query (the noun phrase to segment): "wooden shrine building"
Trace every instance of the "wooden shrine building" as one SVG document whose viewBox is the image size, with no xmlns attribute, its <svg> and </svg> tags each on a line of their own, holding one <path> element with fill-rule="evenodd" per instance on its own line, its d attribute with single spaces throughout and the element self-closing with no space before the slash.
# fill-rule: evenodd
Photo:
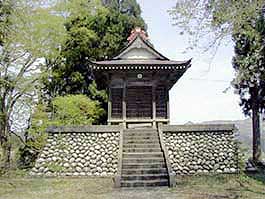
<svg viewBox="0 0 265 199">
<path fill-rule="evenodd" d="M 128 39 L 128 45 L 121 51 L 119 55 L 110 60 L 90 62 L 90 66 L 95 73 L 103 73 L 107 76 L 109 88 L 108 115 L 108 124 L 118 124 L 123 123 L 127 128 L 141 126 L 151 126 L 156 127 L 158 123 L 169 124 L 169 91 L 178 80 L 191 65 L 191 60 L 185 61 L 176 61 L 170 60 L 154 49 L 145 32 L 139 28 L 135 28 L 131 33 Z"/>
</svg>

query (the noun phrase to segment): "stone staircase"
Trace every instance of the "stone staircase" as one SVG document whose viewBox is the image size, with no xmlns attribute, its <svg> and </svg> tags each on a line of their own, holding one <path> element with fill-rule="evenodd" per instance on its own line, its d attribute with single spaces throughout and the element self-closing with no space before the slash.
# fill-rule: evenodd
<svg viewBox="0 0 265 199">
<path fill-rule="evenodd" d="M 169 179 L 166 165 L 164 157 L 159 140 L 158 133 L 156 129 L 124 129 L 123 146 L 122 162 L 121 181 L 121 187 L 139 187 L 162 186 L 169 186 Z"/>
</svg>

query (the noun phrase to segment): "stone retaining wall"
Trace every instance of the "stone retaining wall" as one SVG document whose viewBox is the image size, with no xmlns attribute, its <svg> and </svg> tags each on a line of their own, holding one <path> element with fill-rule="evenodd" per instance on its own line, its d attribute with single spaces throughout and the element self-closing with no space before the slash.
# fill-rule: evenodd
<svg viewBox="0 0 265 199">
<path fill-rule="evenodd" d="M 173 171 L 178 175 L 189 175 L 201 173 L 235 173 L 238 169 L 238 151 L 237 142 L 235 136 L 235 129 L 234 125 L 180 125 L 178 126 L 166 126 L 162 127 L 163 137 L 168 153 L 168 157 Z"/>
<path fill-rule="evenodd" d="M 48 129 L 48 137 L 46 145 L 40 154 L 33 169 L 30 174 L 37 176 L 115 176 L 118 171 L 118 165 L 121 160 L 119 148 L 122 147 L 122 126 L 109 126 L 104 126 L 63 127 L 52 127 Z M 188 175 L 204 173 L 233 173 L 238 171 L 238 150 L 235 126 L 231 125 L 170 125 L 159 127 L 159 132 L 162 142 L 162 147 L 166 157 L 168 168 L 177 175 Z"/>
<path fill-rule="evenodd" d="M 38 158 L 34 167 L 31 172 L 31 175 L 44 176 L 114 176 L 117 171 L 120 131 L 120 127 L 98 126 L 93 126 L 89 127 L 78 127 L 52 128 L 48 129 L 48 136 L 47 143 Z"/>
</svg>

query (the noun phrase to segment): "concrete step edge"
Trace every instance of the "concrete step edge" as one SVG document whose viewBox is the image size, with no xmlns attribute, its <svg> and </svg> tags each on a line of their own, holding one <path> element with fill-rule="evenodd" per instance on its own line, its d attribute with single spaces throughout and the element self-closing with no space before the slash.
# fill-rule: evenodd
<svg viewBox="0 0 265 199">
<path fill-rule="evenodd" d="M 166 183 L 167 182 L 168 184 L 168 179 L 157 179 L 153 180 L 121 180 L 121 183 L 127 183 L 131 184 L 138 183 L 151 183 L 149 184 L 154 183 L 165 182 Z"/>
<path fill-rule="evenodd" d="M 159 135 L 158 134 L 146 133 L 142 134 L 138 133 L 135 133 L 131 134 L 124 134 L 124 137 L 143 137 L 147 136 L 154 137 L 159 137 Z"/>
<path fill-rule="evenodd" d="M 140 177 L 158 177 L 163 176 L 168 177 L 168 174 L 163 174 L 165 173 L 159 174 L 160 173 L 156 174 L 123 174 L 122 177 L 137 177 L 135 176 Z"/>
<path fill-rule="evenodd" d="M 167 175 L 168 174 L 167 169 L 163 168 L 163 169 L 161 168 L 157 169 L 159 168 L 155 169 L 153 168 L 149 169 L 150 168 L 146 169 L 122 169 L 122 173 L 121 171 L 122 176 L 127 175 L 132 175 L 147 174 L 155 175 L 156 174 L 163 174 Z"/>
<path fill-rule="evenodd" d="M 142 140 L 143 141 L 152 140 L 159 141 L 159 138 L 153 137 L 126 137 L 128 138 L 124 137 L 124 139 L 122 140 L 127 141 Z"/>
<path fill-rule="evenodd" d="M 159 157 L 153 158 L 155 157 L 145 158 L 133 158 L 135 157 L 132 158 L 128 157 L 124 157 L 123 160 L 147 160 L 145 161 L 152 160 L 157 160 L 164 161 L 164 158 L 163 157 Z"/>
<path fill-rule="evenodd" d="M 147 148 L 143 147 L 145 148 L 125 148 L 128 149 L 139 149 L 142 150 L 140 149 L 144 150 L 157 149 L 161 150 L 161 148 L 159 147 Z M 124 150 L 124 147 L 123 148 Z"/>
<path fill-rule="evenodd" d="M 137 165 L 141 166 L 140 165 L 146 166 L 151 165 L 151 166 L 156 165 L 167 165 L 164 163 L 125 163 L 121 164 L 124 165 L 128 166 L 126 165 L 130 166 L 134 165 L 139 166 Z"/>
<path fill-rule="evenodd" d="M 159 155 L 163 154 L 162 150 L 161 152 L 149 152 L 135 153 L 129 153 L 125 152 L 122 154 L 127 155 L 149 155 L 147 154 L 154 155 Z"/>
<path fill-rule="evenodd" d="M 160 144 L 156 143 L 150 143 L 152 144 L 148 143 L 144 144 L 131 143 L 127 143 L 129 144 L 125 144 L 124 143 L 123 148 L 126 147 L 130 147 L 134 146 L 134 147 L 149 148 L 151 147 L 160 148 Z"/>
<path fill-rule="evenodd" d="M 139 168 L 135 169 L 123 169 L 122 167 L 122 171 L 152 171 L 150 170 L 155 171 L 162 170 L 166 170 L 166 168 L 141 168 L 137 169 Z"/>
<path fill-rule="evenodd" d="M 150 144 L 159 144 L 159 141 L 157 140 L 123 140 L 123 143 L 126 144 L 139 144 L 144 143 L 145 144 L 149 143 Z"/>
<path fill-rule="evenodd" d="M 138 129 L 125 129 L 124 132 L 144 132 L 142 131 L 151 132 L 157 132 L 157 130 L 155 129 L 148 129 L 144 128 L 140 128 Z"/>
<path fill-rule="evenodd" d="M 154 149 L 150 148 L 152 149 L 144 148 L 145 149 L 139 148 L 138 149 L 132 148 L 127 148 L 122 150 L 124 151 L 122 152 L 133 152 L 131 153 L 136 152 L 162 152 L 162 150 L 158 148 L 159 149 Z"/>
</svg>

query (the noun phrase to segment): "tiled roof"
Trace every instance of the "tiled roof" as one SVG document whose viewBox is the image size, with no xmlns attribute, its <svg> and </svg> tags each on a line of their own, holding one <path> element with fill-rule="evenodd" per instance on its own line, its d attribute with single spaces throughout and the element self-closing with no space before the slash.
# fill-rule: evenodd
<svg viewBox="0 0 265 199">
<path fill-rule="evenodd" d="M 183 61 L 160 60 L 137 60 L 133 59 L 135 60 L 117 60 L 99 61 L 91 62 L 90 65 L 93 69 L 105 70 L 103 69 L 112 70 L 126 70 L 131 69 L 150 70 L 174 70 L 185 69 L 189 68 L 191 64 L 191 60 Z"/>
<path fill-rule="evenodd" d="M 94 70 L 165 70 L 186 71 L 191 65 L 191 60 L 181 61 L 176 61 L 170 60 L 157 51 L 148 41 L 148 37 L 147 37 L 146 33 L 139 28 L 135 28 L 132 32 L 131 36 L 129 38 L 129 44 L 115 57 L 109 60 L 99 61 L 90 61 L 89 64 L 90 68 Z"/>
</svg>

